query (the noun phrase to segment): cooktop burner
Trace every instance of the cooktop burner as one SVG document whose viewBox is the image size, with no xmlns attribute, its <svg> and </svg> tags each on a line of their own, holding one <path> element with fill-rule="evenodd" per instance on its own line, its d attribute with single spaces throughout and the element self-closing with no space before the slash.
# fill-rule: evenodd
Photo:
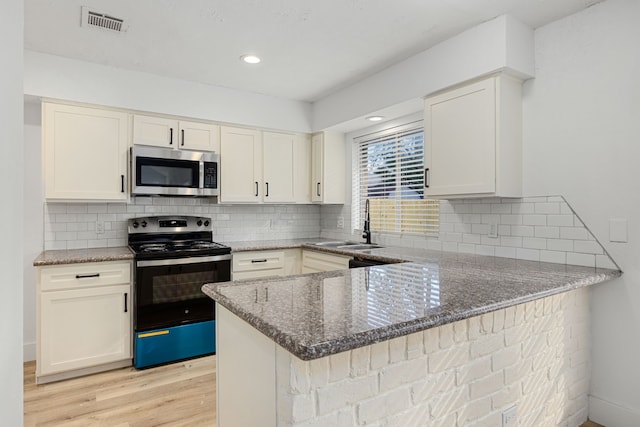
<svg viewBox="0 0 640 427">
<path fill-rule="evenodd" d="M 138 259 L 154 257 L 160 259 L 165 258 L 229 254 L 231 250 L 228 246 L 212 241 L 210 218 L 183 216 L 158 216 L 154 217 L 133 218 L 129 220 L 129 232 L 128 239 L 130 247 Z"/>
</svg>

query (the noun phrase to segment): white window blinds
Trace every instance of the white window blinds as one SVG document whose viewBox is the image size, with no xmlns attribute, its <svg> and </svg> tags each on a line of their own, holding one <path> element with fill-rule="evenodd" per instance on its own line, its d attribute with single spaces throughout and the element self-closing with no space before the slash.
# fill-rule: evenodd
<svg viewBox="0 0 640 427">
<path fill-rule="evenodd" d="M 437 235 L 439 226 L 439 201 L 424 199 L 424 169 L 423 165 L 424 143 L 423 121 L 418 121 L 383 131 L 354 138 L 353 169 L 353 206 L 352 217 L 354 229 L 362 229 L 365 216 L 364 211 L 366 199 L 369 199 L 370 209 L 371 231 Z"/>
</svg>

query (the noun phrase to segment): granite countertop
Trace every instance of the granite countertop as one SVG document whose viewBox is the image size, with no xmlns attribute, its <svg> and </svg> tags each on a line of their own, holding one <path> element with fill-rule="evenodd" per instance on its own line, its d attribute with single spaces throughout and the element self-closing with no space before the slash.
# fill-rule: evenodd
<svg viewBox="0 0 640 427">
<path fill-rule="evenodd" d="M 62 250 L 50 250 L 44 251 L 34 260 L 33 265 L 38 267 L 42 266 L 66 264 L 96 262 L 127 260 L 131 260 L 135 257 L 128 247 L 114 247 L 110 248 L 94 248 L 84 249 Z"/>
<path fill-rule="evenodd" d="M 318 238 L 303 238 L 299 239 L 266 240 L 260 241 L 242 241 L 222 242 L 232 248 L 233 253 L 234 252 L 265 250 L 292 249 L 299 248 L 307 244 L 326 241 L 330 239 Z"/>
<path fill-rule="evenodd" d="M 209 296 L 299 358 L 305 360 L 315 359 L 382 341 L 574 289 L 606 281 L 620 276 L 622 271 L 436 251 L 390 248 L 367 251 L 367 257 L 403 259 L 411 262 L 278 278 L 207 284 L 202 289 Z M 325 250 L 336 254 L 341 251 Z"/>
</svg>

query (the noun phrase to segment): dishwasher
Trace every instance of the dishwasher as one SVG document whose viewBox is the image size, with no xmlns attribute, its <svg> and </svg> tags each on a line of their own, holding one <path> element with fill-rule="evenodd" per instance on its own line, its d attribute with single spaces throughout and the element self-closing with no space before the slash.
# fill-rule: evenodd
<svg viewBox="0 0 640 427">
<path fill-rule="evenodd" d="M 371 266 L 382 265 L 391 263 L 391 262 L 375 260 L 362 258 L 358 257 L 355 257 L 349 260 L 349 268 L 369 267 Z"/>
</svg>

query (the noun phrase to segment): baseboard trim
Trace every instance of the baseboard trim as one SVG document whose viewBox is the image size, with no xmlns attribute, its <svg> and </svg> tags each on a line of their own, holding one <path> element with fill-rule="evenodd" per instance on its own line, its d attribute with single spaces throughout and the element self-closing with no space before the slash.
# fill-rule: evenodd
<svg viewBox="0 0 640 427">
<path fill-rule="evenodd" d="M 594 396 L 589 396 L 589 419 L 605 426 L 640 426 L 640 413 L 631 409 L 623 407 Z"/>
</svg>

